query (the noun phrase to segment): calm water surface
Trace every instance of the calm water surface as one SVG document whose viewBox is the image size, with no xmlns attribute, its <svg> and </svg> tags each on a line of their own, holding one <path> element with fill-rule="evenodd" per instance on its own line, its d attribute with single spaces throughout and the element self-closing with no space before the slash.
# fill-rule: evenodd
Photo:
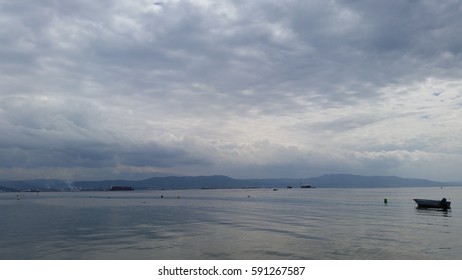
<svg viewBox="0 0 462 280">
<path fill-rule="evenodd" d="M 462 259 L 462 187 L 442 188 L 321 189 L 298 189 L 206 190 L 106 192 L 22 193 L 17 201 L 17 193 L 0 193 L 0 259 L 240 259 L 342 259 Z M 427 210 L 417 210 L 412 198 L 439 199 L 443 197 L 451 199 L 453 207 L 449 211 Z M 384 198 L 388 198 L 388 204 L 384 204 Z"/>
</svg>

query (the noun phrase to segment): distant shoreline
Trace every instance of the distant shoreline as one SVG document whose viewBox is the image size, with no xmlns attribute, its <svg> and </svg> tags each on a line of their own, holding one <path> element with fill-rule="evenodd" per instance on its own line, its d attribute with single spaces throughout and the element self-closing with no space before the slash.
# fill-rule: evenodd
<svg viewBox="0 0 462 280">
<path fill-rule="evenodd" d="M 226 176 L 219 175 L 211 176 L 182 176 L 154 177 L 142 180 L 112 180 L 90 181 L 80 181 L 70 182 L 67 180 L 49 180 L 45 179 L 31 180 L 7 181 L 0 181 L 0 192 L 49 192 L 72 191 L 105 191 L 110 189 L 114 186 L 123 186 L 130 187 L 136 190 L 186 189 L 247 189 L 270 188 L 299 188 L 304 185 L 310 185 L 314 188 L 382 188 L 405 187 L 439 187 L 462 186 L 462 182 L 440 182 L 422 179 L 410 178 L 404 178 L 393 176 L 365 176 L 345 174 L 330 174 L 317 177 L 305 178 L 281 178 L 259 179 L 236 179 Z"/>
</svg>

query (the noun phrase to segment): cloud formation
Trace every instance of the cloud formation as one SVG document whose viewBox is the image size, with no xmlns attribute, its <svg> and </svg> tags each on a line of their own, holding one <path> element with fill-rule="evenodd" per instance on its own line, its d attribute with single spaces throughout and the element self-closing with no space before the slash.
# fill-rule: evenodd
<svg viewBox="0 0 462 280">
<path fill-rule="evenodd" d="M 394 175 L 443 180 L 461 179 L 459 167 L 462 163 L 462 125 L 462 38 L 456 34 L 462 27 L 462 4 L 458 1 L 387 1 L 383 3 L 371 3 L 367 1 L 191 1 L 169 0 L 158 3 L 143 0 L 93 1 L 41 1 L 0 1 L 0 133 L 0 177 L 6 179 L 35 178 L 39 177 L 72 179 L 145 178 L 156 174 L 201 175 L 223 174 L 241 178 L 274 177 L 305 177 L 333 173 L 350 173 L 368 175 Z"/>
</svg>

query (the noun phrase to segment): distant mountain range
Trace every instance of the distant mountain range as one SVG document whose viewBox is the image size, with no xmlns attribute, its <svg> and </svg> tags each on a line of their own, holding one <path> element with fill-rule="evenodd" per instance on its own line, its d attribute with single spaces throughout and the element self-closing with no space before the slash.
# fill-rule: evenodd
<svg viewBox="0 0 462 280">
<path fill-rule="evenodd" d="M 159 189 L 188 189 L 211 188 L 284 188 L 289 186 L 295 188 L 299 187 L 303 184 L 321 188 L 353 188 L 376 187 L 425 187 L 448 186 L 462 186 L 462 182 L 440 182 L 421 179 L 416 179 L 404 178 L 393 176 L 365 176 L 345 174 L 331 174 L 318 177 L 290 179 L 291 178 L 267 179 L 235 179 L 230 177 L 218 175 L 214 176 L 182 176 L 154 177 L 143 180 L 113 180 L 91 181 L 79 181 L 71 182 L 63 180 L 48 180 L 44 179 L 34 180 L 8 181 L 0 181 L 0 191 L 6 192 L 19 191 L 84 191 L 107 190 L 114 186 L 128 186 L 132 187 L 136 190 Z"/>
</svg>

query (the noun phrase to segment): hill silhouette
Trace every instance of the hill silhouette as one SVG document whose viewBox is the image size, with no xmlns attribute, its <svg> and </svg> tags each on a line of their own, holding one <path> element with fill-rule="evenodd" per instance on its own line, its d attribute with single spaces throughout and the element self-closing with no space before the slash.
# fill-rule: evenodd
<svg viewBox="0 0 462 280">
<path fill-rule="evenodd" d="M 404 178 L 393 176 L 366 176 L 346 174 L 329 174 L 323 176 L 307 178 L 236 179 L 226 176 L 221 175 L 209 176 L 177 176 L 155 177 L 142 180 L 111 180 L 89 181 L 79 181 L 71 182 L 64 180 L 46 180 L 42 179 L 36 180 L 6 181 L 0 181 L 0 191 L 6 192 L 13 191 L 26 191 L 30 190 L 51 191 L 102 190 L 107 190 L 114 186 L 131 186 L 137 190 L 158 189 L 188 189 L 211 188 L 283 188 L 289 186 L 296 188 L 303 184 L 308 184 L 314 187 L 331 188 L 342 188 L 409 187 L 424 187 L 447 186 L 462 185 L 459 183 L 440 182 L 413 178 Z"/>
</svg>

